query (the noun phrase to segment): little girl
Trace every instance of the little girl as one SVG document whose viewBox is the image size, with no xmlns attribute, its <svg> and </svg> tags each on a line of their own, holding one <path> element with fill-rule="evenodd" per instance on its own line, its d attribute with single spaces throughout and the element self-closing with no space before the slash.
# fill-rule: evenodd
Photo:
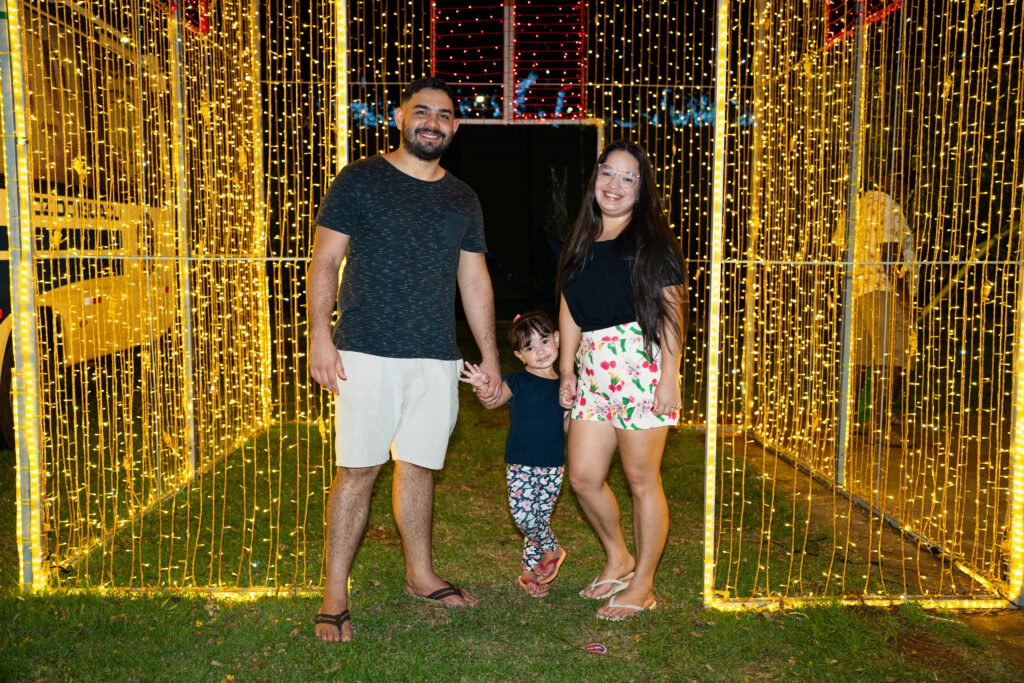
<svg viewBox="0 0 1024 683">
<path fill-rule="evenodd" d="M 542 312 L 533 312 L 515 316 L 508 339 L 516 357 L 526 365 L 524 369 L 503 376 L 500 397 L 488 409 L 510 403 L 510 425 L 505 452 L 509 507 L 514 520 L 525 537 L 521 573 L 516 582 L 532 597 L 541 599 L 549 592 L 548 584 L 555 578 L 566 555 L 551 530 L 550 521 L 562 485 L 564 470 L 565 416 L 559 401 L 559 379 L 553 367 L 558 360 L 559 336 L 550 318 Z M 489 378 L 476 365 L 467 363 L 460 379 L 474 386 L 474 392 L 486 386 Z"/>
</svg>

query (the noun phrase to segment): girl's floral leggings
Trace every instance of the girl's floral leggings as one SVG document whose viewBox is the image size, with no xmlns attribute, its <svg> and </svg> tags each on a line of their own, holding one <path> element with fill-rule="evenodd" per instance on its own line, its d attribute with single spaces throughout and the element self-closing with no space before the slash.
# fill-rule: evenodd
<svg viewBox="0 0 1024 683">
<path fill-rule="evenodd" d="M 514 464 L 506 464 L 509 505 L 512 517 L 524 536 L 524 547 L 521 566 L 528 571 L 532 571 L 541 560 L 544 553 L 558 549 L 558 541 L 551 529 L 551 518 L 563 481 L 564 467 L 537 467 Z"/>
</svg>

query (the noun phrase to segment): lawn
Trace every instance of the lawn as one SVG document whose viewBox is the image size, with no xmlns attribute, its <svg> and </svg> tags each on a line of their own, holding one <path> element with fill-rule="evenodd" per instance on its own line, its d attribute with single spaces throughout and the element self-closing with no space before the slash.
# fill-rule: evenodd
<svg viewBox="0 0 1024 683">
<path fill-rule="evenodd" d="M 400 546 L 390 509 L 390 468 L 386 468 L 376 492 L 367 535 L 355 565 L 351 603 L 356 642 L 342 645 L 322 644 L 312 636 L 312 618 L 319 604 L 315 593 L 248 600 L 223 600 L 187 592 L 20 595 L 17 591 L 14 528 L 13 455 L 5 452 L 0 483 L 0 622 L 0 680 L 151 680 L 220 681 L 227 680 L 566 681 L 791 680 L 1011 680 L 1020 675 L 964 625 L 946 614 L 927 612 L 913 606 L 893 610 L 826 607 L 774 613 L 717 613 L 701 608 L 703 435 L 683 428 L 670 435 L 663 473 L 673 519 L 656 587 L 659 609 L 622 624 L 595 620 L 597 603 L 581 599 L 576 593 L 601 570 L 601 551 L 570 490 L 564 493 L 555 517 L 556 530 L 570 554 L 548 598 L 532 600 L 514 584 L 521 541 L 505 508 L 502 445 L 507 417 L 505 410 L 484 411 L 466 390 L 446 469 L 437 477 L 435 556 L 439 574 L 473 590 L 482 600 L 476 609 L 446 610 L 405 596 Z M 284 424 L 249 449 L 319 436 L 303 425 Z M 626 521 L 631 513 L 620 469 L 612 477 Z M 311 513 L 312 535 L 319 537 L 319 517 Z M 606 654 L 591 653 L 585 646 L 603 644 Z M 316 568 L 320 556 L 305 560 Z"/>
</svg>

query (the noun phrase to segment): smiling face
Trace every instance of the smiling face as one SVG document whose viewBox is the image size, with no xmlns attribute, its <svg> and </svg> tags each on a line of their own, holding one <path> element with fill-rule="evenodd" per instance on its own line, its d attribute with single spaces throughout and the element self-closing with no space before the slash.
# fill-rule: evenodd
<svg viewBox="0 0 1024 683">
<path fill-rule="evenodd" d="M 539 333 L 534 332 L 527 343 L 521 348 L 514 352 L 515 356 L 531 370 L 540 371 L 549 370 L 558 358 L 559 342 L 559 336 L 557 331 L 552 335 L 543 336 Z"/>
<path fill-rule="evenodd" d="M 444 91 L 430 88 L 426 88 L 415 93 L 402 106 L 395 110 L 395 121 L 402 134 L 402 148 L 423 161 L 433 161 L 440 158 L 449 145 L 458 125 L 454 112 L 454 104 Z"/>
<path fill-rule="evenodd" d="M 596 202 L 605 218 L 621 217 L 631 213 L 638 196 L 640 185 L 640 169 L 638 161 L 629 152 L 618 150 L 608 155 L 604 163 L 599 166 L 594 189 Z"/>
</svg>

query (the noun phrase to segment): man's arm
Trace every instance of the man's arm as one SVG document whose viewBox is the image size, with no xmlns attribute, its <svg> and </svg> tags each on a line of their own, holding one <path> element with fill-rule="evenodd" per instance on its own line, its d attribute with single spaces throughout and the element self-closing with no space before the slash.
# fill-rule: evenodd
<svg viewBox="0 0 1024 683">
<path fill-rule="evenodd" d="M 460 254 L 457 279 L 467 320 L 481 355 L 480 369 L 489 376 L 488 387 L 479 391 L 479 399 L 488 408 L 501 397 L 501 376 L 495 337 L 495 320 L 493 291 L 484 253 L 463 251 Z"/>
<path fill-rule="evenodd" d="M 307 316 L 309 343 L 309 367 L 311 377 L 323 387 L 333 392 L 338 393 L 338 380 L 347 380 L 342 361 L 333 343 L 331 333 L 331 318 L 336 306 L 339 281 L 338 274 L 349 245 L 350 236 L 317 225 L 310 266 L 307 275 Z"/>
</svg>

